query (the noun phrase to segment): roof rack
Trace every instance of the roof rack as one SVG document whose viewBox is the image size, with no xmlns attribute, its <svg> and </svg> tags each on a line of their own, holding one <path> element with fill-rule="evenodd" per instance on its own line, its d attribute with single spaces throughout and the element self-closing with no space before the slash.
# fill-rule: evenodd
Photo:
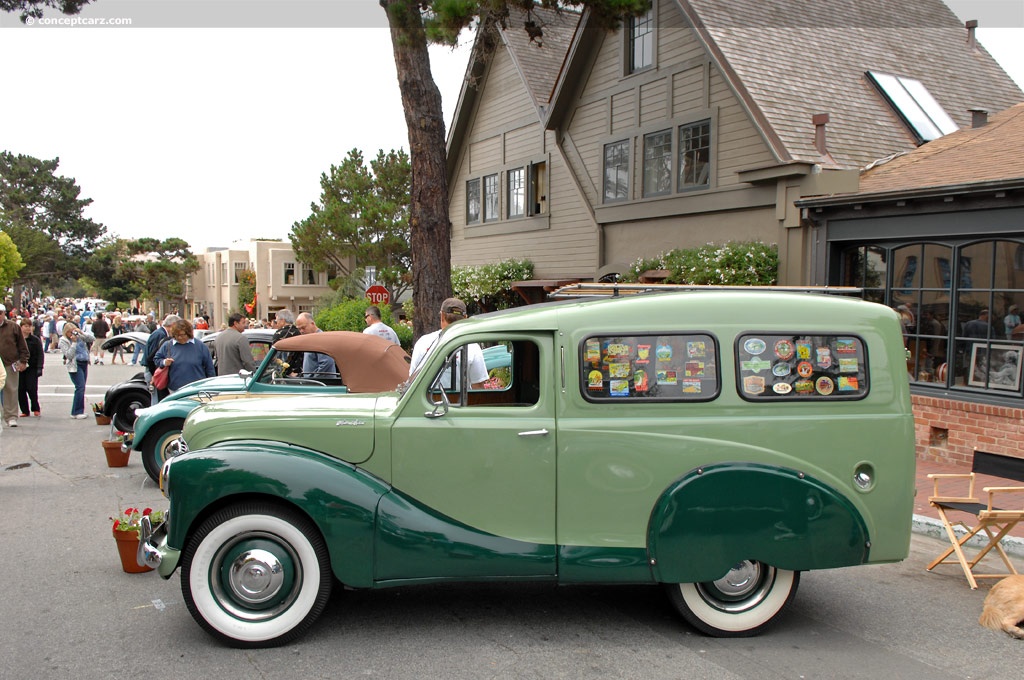
<svg viewBox="0 0 1024 680">
<path fill-rule="evenodd" d="M 550 299 L 562 299 L 582 297 L 616 297 L 655 293 L 689 291 L 734 291 L 757 292 L 794 292 L 819 294 L 852 295 L 860 294 L 863 290 L 859 287 L 837 286 L 742 286 L 663 284 L 651 283 L 591 283 L 581 282 L 562 286 L 549 294 Z"/>
</svg>

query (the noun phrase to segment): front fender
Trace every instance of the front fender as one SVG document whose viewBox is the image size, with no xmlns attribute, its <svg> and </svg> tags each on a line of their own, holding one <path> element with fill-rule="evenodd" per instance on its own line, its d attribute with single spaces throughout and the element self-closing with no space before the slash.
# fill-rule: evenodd
<svg viewBox="0 0 1024 680">
<path fill-rule="evenodd" d="M 648 543 L 656 580 L 668 583 L 699 582 L 718 579 L 737 562 L 748 559 L 761 561 L 779 568 L 797 571 L 840 567 L 861 564 L 867 560 L 870 544 L 865 522 L 851 502 L 836 490 L 796 470 L 751 463 L 723 463 L 691 471 L 664 492 L 653 509 L 648 529 Z"/>
<path fill-rule="evenodd" d="M 113 385 L 107 389 L 104 396 L 103 407 L 103 414 L 109 417 L 114 416 L 114 408 L 122 398 L 134 396 L 143 403 L 147 403 L 150 398 L 150 393 L 144 381 L 132 379 Z"/>
<path fill-rule="evenodd" d="M 311 518 L 322 534 L 328 547 L 335 576 L 345 584 L 355 587 L 370 587 L 373 582 L 373 549 L 374 519 L 378 500 L 391 489 L 377 478 L 350 464 L 308 449 L 277 442 L 257 441 L 236 441 L 225 445 L 188 453 L 173 459 L 170 465 L 167 492 L 170 499 L 168 546 L 180 551 L 207 515 L 233 501 L 260 497 L 277 499 L 295 506 Z"/>
<path fill-rule="evenodd" d="M 173 401 L 163 401 L 156 405 L 136 411 L 137 417 L 134 426 L 133 448 L 140 451 L 147 433 L 156 425 L 170 418 L 179 419 L 185 419 L 200 403 L 191 399 L 182 399 Z"/>
</svg>

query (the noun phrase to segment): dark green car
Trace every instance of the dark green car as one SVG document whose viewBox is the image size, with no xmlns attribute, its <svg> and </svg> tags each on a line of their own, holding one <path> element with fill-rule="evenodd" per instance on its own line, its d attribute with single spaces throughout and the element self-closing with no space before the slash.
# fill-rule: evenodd
<svg viewBox="0 0 1024 680">
<path fill-rule="evenodd" d="M 357 395 L 245 399 L 209 404 L 188 416 L 177 456 L 164 465 L 164 490 L 170 500 L 169 519 L 144 540 L 139 557 L 167 578 L 178 568 L 187 609 L 208 632 L 234 646 L 263 646 L 288 642 L 306 630 L 322 611 L 336 582 L 357 589 L 452 581 L 527 581 L 662 584 L 683 618 L 704 633 L 726 636 L 754 635 L 776 620 L 796 593 L 800 571 L 902 560 L 908 553 L 914 490 L 914 427 L 900 326 L 893 310 L 865 301 L 800 293 L 730 291 L 677 293 L 531 306 L 462 320 L 446 328 L 420 371 L 399 391 Z M 466 389 L 467 364 L 483 348 L 503 346 L 511 359 L 481 390 Z"/>
</svg>

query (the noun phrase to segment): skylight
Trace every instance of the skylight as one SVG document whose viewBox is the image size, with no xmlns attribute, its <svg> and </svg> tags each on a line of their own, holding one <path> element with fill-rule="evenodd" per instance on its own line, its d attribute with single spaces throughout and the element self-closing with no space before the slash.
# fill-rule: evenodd
<svg viewBox="0 0 1024 680">
<path fill-rule="evenodd" d="M 910 78 L 868 71 L 867 75 L 889 103 L 911 129 L 922 143 L 929 141 L 958 130 L 958 126 L 948 115 L 920 81 Z"/>
</svg>

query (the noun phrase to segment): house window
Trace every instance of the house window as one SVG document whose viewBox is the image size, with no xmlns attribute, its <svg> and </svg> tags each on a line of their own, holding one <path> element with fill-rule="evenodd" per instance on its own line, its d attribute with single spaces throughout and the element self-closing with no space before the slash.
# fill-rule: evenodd
<svg viewBox="0 0 1024 680">
<path fill-rule="evenodd" d="M 483 219 L 485 222 L 498 220 L 499 216 L 499 187 L 497 174 L 494 174 L 483 177 Z"/>
<path fill-rule="evenodd" d="M 287 285 L 295 284 L 295 262 L 284 262 L 284 284 Z"/>
<path fill-rule="evenodd" d="M 479 222 L 481 217 L 481 180 L 477 177 L 476 179 L 468 180 L 466 184 L 466 223 L 470 224 Z"/>
<path fill-rule="evenodd" d="M 920 143 L 932 140 L 960 129 L 921 82 L 915 79 L 868 71 L 867 76 L 887 101 L 918 138 Z"/>
<path fill-rule="evenodd" d="M 643 185 L 643 195 L 646 197 L 666 194 L 671 192 L 671 130 L 664 130 L 644 136 Z"/>
<path fill-rule="evenodd" d="M 1024 353 L 1024 330 L 1013 332 L 1024 304 L 1024 280 L 1020 280 L 1013 267 L 1015 254 L 1024 241 L 987 240 L 970 242 L 953 241 L 941 243 L 927 242 L 857 244 L 841 250 L 839 275 L 830 277 L 834 282 L 862 288 L 861 297 L 892 307 L 899 316 L 908 357 L 907 370 L 915 387 L 1017 397 L 1022 397 L 1021 358 Z"/>
<path fill-rule="evenodd" d="M 248 269 L 248 264 L 241 262 L 234 262 L 234 283 L 239 285 L 242 273 Z"/>
<path fill-rule="evenodd" d="M 304 285 L 318 285 L 318 277 L 316 271 L 311 267 L 305 264 L 301 264 L 301 280 Z"/>
<path fill-rule="evenodd" d="M 546 193 L 547 179 L 546 162 L 540 162 L 529 165 L 529 193 L 528 200 L 531 207 L 531 214 L 536 215 L 547 213 L 547 202 Z"/>
<path fill-rule="evenodd" d="M 654 10 L 653 6 L 643 16 L 630 18 L 629 29 L 629 73 L 633 73 L 647 69 L 653 65 L 654 45 Z"/>
<path fill-rule="evenodd" d="M 604 164 L 603 199 L 605 203 L 627 200 L 629 196 L 629 140 L 624 140 L 605 145 L 604 150 Z"/>
<path fill-rule="evenodd" d="M 222 261 L 221 266 L 221 275 L 222 285 L 226 286 L 229 284 L 227 263 Z"/>
<path fill-rule="evenodd" d="M 701 188 L 709 186 L 710 166 L 710 121 L 706 120 L 701 122 L 680 126 L 679 131 L 679 189 Z"/>
<path fill-rule="evenodd" d="M 508 218 L 516 218 L 525 216 L 525 206 L 526 202 L 525 185 L 525 168 L 514 168 L 507 171 L 507 194 Z"/>
</svg>

